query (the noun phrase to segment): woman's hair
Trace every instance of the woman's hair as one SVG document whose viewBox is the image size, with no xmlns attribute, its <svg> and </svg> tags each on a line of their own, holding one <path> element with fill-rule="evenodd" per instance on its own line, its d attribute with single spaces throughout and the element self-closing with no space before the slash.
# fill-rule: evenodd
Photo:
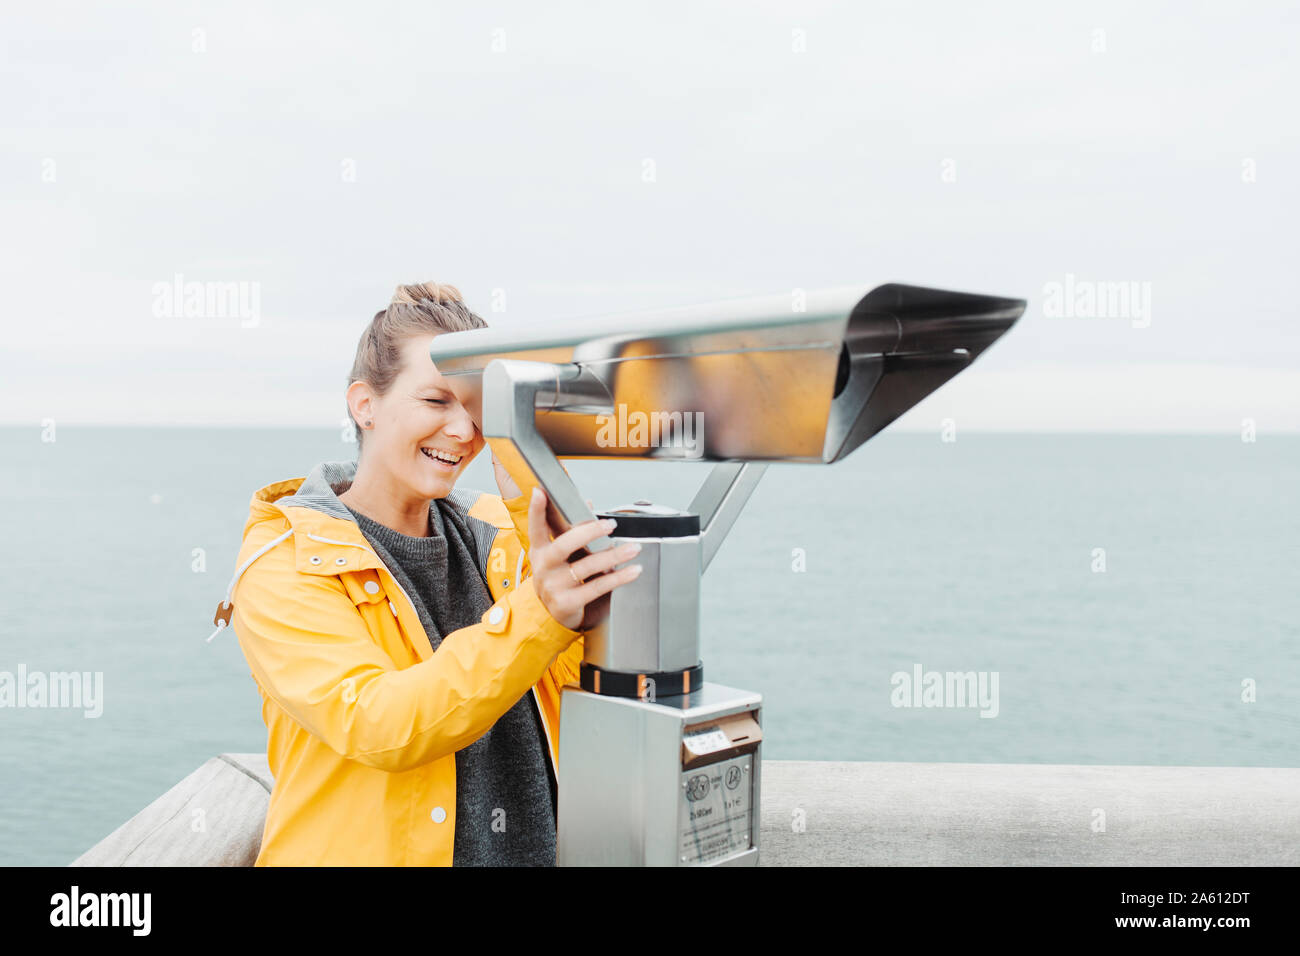
<svg viewBox="0 0 1300 956">
<path fill-rule="evenodd" d="M 385 395 L 402 369 L 402 347 L 410 337 L 424 334 L 463 331 L 487 327 L 487 323 L 465 305 L 458 290 L 454 286 L 432 282 L 398 286 L 388 307 L 376 314 L 361 337 L 348 381 L 348 386 L 357 381 L 366 381 L 378 395 Z M 360 447 L 364 431 L 353 418 L 354 434 Z"/>
</svg>

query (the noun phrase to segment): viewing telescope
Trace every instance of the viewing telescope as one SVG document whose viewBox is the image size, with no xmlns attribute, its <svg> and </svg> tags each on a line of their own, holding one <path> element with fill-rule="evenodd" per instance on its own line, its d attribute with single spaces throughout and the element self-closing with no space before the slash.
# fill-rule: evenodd
<svg viewBox="0 0 1300 956">
<path fill-rule="evenodd" d="M 592 552 L 637 539 L 644 573 L 610 593 L 609 616 L 586 634 L 579 684 L 565 687 L 561 706 L 557 864 L 562 865 L 744 865 L 758 862 L 762 695 L 704 681 L 700 644 L 700 585 L 705 571 L 771 461 L 832 464 L 841 460 L 973 362 L 1023 314 L 1024 300 L 886 283 L 594 318 L 527 330 L 482 329 L 437 335 L 429 352 L 437 368 L 465 398 L 493 452 L 511 475 L 540 485 L 548 495 L 551 523 L 562 529 L 599 517 L 616 519 L 615 530 L 587 545 Z M 685 511 L 642 499 L 594 516 L 560 459 L 707 461 L 715 464 Z"/>
</svg>

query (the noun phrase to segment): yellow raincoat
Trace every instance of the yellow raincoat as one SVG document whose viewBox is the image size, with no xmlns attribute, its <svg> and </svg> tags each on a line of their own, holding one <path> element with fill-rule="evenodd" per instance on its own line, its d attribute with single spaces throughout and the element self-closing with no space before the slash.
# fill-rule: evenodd
<svg viewBox="0 0 1300 956">
<path fill-rule="evenodd" d="M 457 489 L 448 497 L 466 511 L 494 606 L 474 625 L 448 633 L 434 652 L 412 603 L 333 494 L 298 493 L 355 474 L 356 462 L 326 462 L 309 476 L 271 484 L 254 493 L 233 580 L 217 617 L 232 624 L 261 694 L 273 786 L 257 865 L 452 865 L 456 804 L 456 751 L 473 743 L 530 689 L 547 734 L 550 769 L 556 774 L 561 687 L 576 680 L 583 653 L 583 636 L 553 619 L 534 591 L 528 560 L 527 514 L 531 483 L 514 499 Z"/>
</svg>

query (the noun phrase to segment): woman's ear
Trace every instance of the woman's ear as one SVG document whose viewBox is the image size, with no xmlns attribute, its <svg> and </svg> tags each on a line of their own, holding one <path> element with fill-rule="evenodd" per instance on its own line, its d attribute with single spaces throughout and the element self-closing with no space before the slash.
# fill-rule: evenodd
<svg viewBox="0 0 1300 956">
<path fill-rule="evenodd" d="M 364 423 L 369 420 L 373 420 L 373 392 L 368 383 L 361 381 L 357 381 L 350 384 L 345 394 L 348 406 L 354 420 L 357 424 L 364 427 Z"/>
</svg>

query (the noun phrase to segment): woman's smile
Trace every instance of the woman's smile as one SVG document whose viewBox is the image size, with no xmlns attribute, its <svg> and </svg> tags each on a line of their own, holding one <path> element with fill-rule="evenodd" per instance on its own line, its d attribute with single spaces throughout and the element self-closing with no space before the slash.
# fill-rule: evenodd
<svg viewBox="0 0 1300 956">
<path fill-rule="evenodd" d="M 420 451 L 425 458 L 429 460 L 436 469 L 445 474 L 451 474 L 455 472 L 465 457 L 438 449 L 431 446 L 421 446 Z"/>
</svg>

